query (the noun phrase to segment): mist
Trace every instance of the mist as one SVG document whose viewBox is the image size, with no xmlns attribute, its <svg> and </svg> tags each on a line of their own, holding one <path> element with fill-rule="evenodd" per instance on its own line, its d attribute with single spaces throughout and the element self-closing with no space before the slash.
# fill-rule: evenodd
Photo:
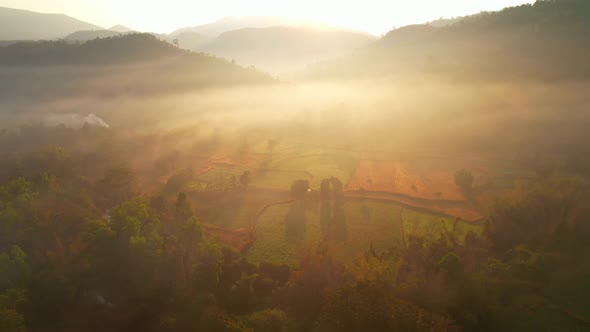
<svg viewBox="0 0 590 332">
<path fill-rule="evenodd" d="M 589 329 L 590 182 L 590 40 L 590 7 L 585 0 L 544 1 L 490 12 L 397 28 L 378 38 L 357 32 L 310 27 L 260 26 L 261 18 L 226 20 L 202 26 L 183 27 L 171 35 L 100 30 L 71 31 L 61 39 L 42 41 L 0 40 L 0 330 L 13 332 L 112 331 L 311 332 L 404 331 L 585 331 Z M 57 15 L 60 29 L 78 21 Z"/>
</svg>

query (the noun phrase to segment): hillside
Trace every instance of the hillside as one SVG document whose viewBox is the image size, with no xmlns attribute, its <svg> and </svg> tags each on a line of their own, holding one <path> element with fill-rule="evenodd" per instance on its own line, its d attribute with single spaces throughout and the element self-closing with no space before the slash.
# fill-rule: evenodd
<svg viewBox="0 0 590 332">
<path fill-rule="evenodd" d="M 343 31 L 317 30 L 303 28 L 281 27 L 269 27 L 267 28 L 247 28 L 224 33 L 210 43 L 200 48 L 201 51 L 234 60 L 243 65 L 253 65 L 268 71 L 277 72 L 291 71 L 315 62 L 348 54 L 357 49 L 366 46 L 374 40 L 373 36 L 363 33 Z"/>
<path fill-rule="evenodd" d="M 268 77 L 257 71 L 240 67 L 224 60 L 179 49 L 169 43 L 158 39 L 150 34 L 130 34 L 121 36 L 92 40 L 85 43 L 74 43 L 63 41 L 22 42 L 0 48 L 0 97 L 29 98 L 57 97 L 64 95 L 89 95 L 152 94 L 178 92 L 198 88 L 228 85 L 270 82 Z"/>
<path fill-rule="evenodd" d="M 390 32 L 376 43 L 351 57 L 339 62 L 327 62 L 315 68 L 310 75 L 318 77 L 327 77 L 369 75 L 390 75 L 422 73 L 440 75 L 448 75 L 460 77 L 494 79 L 549 79 L 590 77 L 590 65 L 587 60 L 590 56 L 590 41 L 587 37 L 590 32 L 590 3 L 583 0 L 562 0 L 558 1 L 538 1 L 534 4 L 508 8 L 498 12 L 486 13 L 467 17 L 447 26 L 417 25 L 404 27 Z"/>
<path fill-rule="evenodd" d="M 149 34 L 131 34 L 126 36 L 105 38 L 92 40 L 82 44 L 72 44 L 65 41 L 48 41 L 19 43 L 0 48 L 0 66 L 13 65 L 30 65 L 87 64 L 91 65 L 98 64 L 109 64 L 132 63 L 159 59 L 165 57 L 182 54 L 183 52 L 169 43 L 161 41 Z"/>
<path fill-rule="evenodd" d="M 45 14 L 10 8 L 0 7 L 0 40 L 44 40 L 61 38 L 76 31 L 85 30 L 97 30 L 102 28 L 92 24 L 80 21 L 62 14 Z"/>
<path fill-rule="evenodd" d="M 86 41 L 98 38 L 105 38 L 118 36 L 124 33 L 110 30 L 86 30 L 84 31 L 78 31 L 68 35 L 63 39 L 70 41 Z"/>
</svg>

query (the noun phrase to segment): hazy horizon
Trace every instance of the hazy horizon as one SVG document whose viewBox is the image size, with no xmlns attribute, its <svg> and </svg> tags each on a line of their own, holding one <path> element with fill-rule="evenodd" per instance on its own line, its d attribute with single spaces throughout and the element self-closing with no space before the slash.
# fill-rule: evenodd
<svg viewBox="0 0 590 332">
<path fill-rule="evenodd" d="M 45 13 L 64 14 L 86 22 L 107 28 L 117 25 L 123 25 L 135 30 L 148 32 L 169 33 L 184 27 L 210 23 L 228 17 L 274 17 L 284 19 L 302 21 L 360 31 L 364 31 L 376 35 L 381 35 L 397 27 L 413 24 L 423 23 L 441 18 L 449 18 L 468 15 L 486 11 L 493 11 L 512 6 L 536 2 L 532 0 L 516 0 L 468 1 L 464 0 L 436 1 L 421 0 L 412 2 L 371 0 L 361 3 L 341 3 L 333 1 L 314 1 L 306 0 L 297 2 L 257 0 L 253 3 L 230 0 L 222 0 L 201 8 L 193 2 L 184 0 L 154 1 L 147 3 L 136 0 L 122 2 L 113 0 L 97 2 L 86 0 L 0 0 L 0 7 L 7 7 Z"/>
<path fill-rule="evenodd" d="M 433 332 L 590 331 L 590 38 L 590 0 L 544 0 L 352 1 L 218 0 L 213 2 L 114 0 L 0 0 L 0 332 L 359 332 Z"/>
</svg>

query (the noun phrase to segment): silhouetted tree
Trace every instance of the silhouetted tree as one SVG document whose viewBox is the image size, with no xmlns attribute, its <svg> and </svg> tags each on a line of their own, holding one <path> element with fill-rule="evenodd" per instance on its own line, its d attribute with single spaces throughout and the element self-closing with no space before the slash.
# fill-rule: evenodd
<svg viewBox="0 0 590 332">
<path fill-rule="evenodd" d="M 455 173 L 454 177 L 455 183 L 458 187 L 462 189 L 463 191 L 468 192 L 473 188 L 474 177 L 472 173 L 469 171 L 464 169 Z"/>
<path fill-rule="evenodd" d="M 241 185 L 243 188 L 247 188 L 251 180 L 251 172 L 248 170 L 247 170 L 243 172 L 239 179 L 239 181 Z"/>
</svg>

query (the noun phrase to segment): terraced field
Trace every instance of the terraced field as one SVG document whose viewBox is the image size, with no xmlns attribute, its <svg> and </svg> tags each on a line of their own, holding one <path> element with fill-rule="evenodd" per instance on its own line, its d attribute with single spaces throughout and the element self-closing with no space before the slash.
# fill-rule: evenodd
<svg viewBox="0 0 590 332">
<path fill-rule="evenodd" d="M 306 213 L 305 228 L 305 238 L 301 241 L 296 241 L 287 237 L 287 229 L 285 221 L 291 207 L 290 204 L 270 207 L 259 219 L 256 226 L 256 240 L 252 247 L 246 253 L 246 258 L 253 263 L 268 262 L 278 264 L 286 264 L 292 266 L 297 266 L 300 253 L 307 247 L 316 245 L 320 239 L 321 235 L 319 220 L 319 215 L 312 212 Z"/>
<path fill-rule="evenodd" d="M 400 253 L 404 245 L 403 232 L 407 238 L 413 234 L 423 237 L 428 241 L 434 241 L 440 237 L 443 232 L 452 232 L 460 242 L 470 230 L 480 234 L 482 225 L 473 225 L 463 222 L 454 223 L 452 219 L 404 208 L 399 205 L 368 201 L 347 201 L 344 206 L 344 211 L 346 218 L 346 228 L 348 236 L 342 241 L 333 245 L 333 253 L 336 258 L 343 261 L 349 261 L 355 257 L 368 251 L 371 244 L 377 253 L 392 250 Z M 306 214 L 304 238 L 300 241 L 294 241 L 287 236 L 286 218 L 292 205 L 286 204 L 269 208 L 259 219 L 256 226 L 256 240 L 252 247 L 246 252 L 246 258 L 253 263 L 258 263 L 264 261 L 297 266 L 300 255 L 306 250 L 317 246 L 322 237 L 318 211 L 308 210 Z"/>
</svg>

